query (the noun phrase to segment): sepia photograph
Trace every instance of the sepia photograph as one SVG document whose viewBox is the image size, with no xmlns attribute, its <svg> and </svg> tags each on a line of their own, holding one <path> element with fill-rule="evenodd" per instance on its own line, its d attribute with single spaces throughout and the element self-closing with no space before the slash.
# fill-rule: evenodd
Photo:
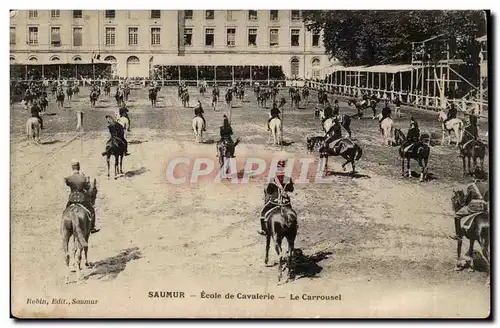
<svg viewBox="0 0 500 328">
<path fill-rule="evenodd" d="M 149 9 L 34 9 L 9 9 L 10 39 L 10 317 L 17 319 L 172 319 L 177 318 L 296 319 L 487 319 L 491 316 L 490 261 L 490 189 L 491 181 L 489 72 L 488 57 L 492 31 L 490 10 Z"/>
</svg>

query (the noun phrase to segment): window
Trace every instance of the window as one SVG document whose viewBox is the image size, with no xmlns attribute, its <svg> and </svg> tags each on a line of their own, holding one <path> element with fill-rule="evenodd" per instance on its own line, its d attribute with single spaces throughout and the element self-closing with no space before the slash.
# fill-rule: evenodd
<svg viewBox="0 0 500 328">
<path fill-rule="evenodd" d="M 255 28 L 253 28 L 248 30 L 248 45 L 251 46 L 257 46 L 257 29 Z"/>
<path fill-rule="evenodd" d="M 59 46 L 61 45 L 60 32 L 60 27 L 51 27 L 51 44 L 54 46 Z"/>
<path fill-rule="evenodd" d="M 270 20 L 273 21 L 277 21 L 278 19 L 278 10 L 270 10 Z"/>
<path fill-rule="evenodd" d="M 207 28 L 205 32 L 205 46 L 214 46 L 214 29 L 212 28 Z"/>
<path fill-rule="evenodd" d="M 105 30 L 105 44 L 109 46 L 111 45 L 115 45 L 115 36 L 116 38 L 115 32 L 115 28 L 113 27 L 106 27 Z"/>
<path fill-rule="evenodd" d="M 193 10 L 184 10 L 184 13 L 185 19 L 193 19 Z"/>
<path fill-rule="evenodd" d="M 249 10 L 248 13 L 248 19 L 252 21 L 256 21 L 258 17 L 257 12 L 256 10 Z"/>
<path fill-rule="evenodd" d="M 226 12 L 227 18 L 228 21 L 232 21 L 234 20 L 233 17 L 233 12 L 235 11 L 231 10 L 227 10 Z"/>
<path fill-rule="evenodd" d="M 38 27 L 29 27 L 29 39 L 28 41 L 30 45 L 37 45 L 38 43 Z"/>
<path fill-rule="evenodd" d="M 73 46 L 82 46 L 82 28 L 80 27 L 74 27 L 73 30 Z"/>
<path fill-rule="evenodd" d="M 291 20 L 294 21 L 300 21 L 301 19 L 301 11 L 299 10 L 292 10 L 291 13 Z"/>
<path fill-rule="evenodd" d="M 184 31 L 184 45 L 187 46 L 191 46 L 192 44 L 192 28 L 186 28 Z"/>
<path fill-rule="evenodd" d="M 150 17 L 152 19 L 160 19 L 161 17 L 161 10 L 151 10 Z"/>
<path fill-rule="evenodd" d="M 291 32 L 291 46 L 296 47 L 300 46 L 299 45 L 300 31 L 300 29 L 292 29 Z"/>
<path fill-rule="evenodd" d="M 105 13 L 105 18 L 115 18 L 115 10 L 106 10 Z"/>
<path fill-rule="evenodd" d="M 278 46 L 279 42 L 279 30 L 277 29 L 270 29 L 270 45 L 271 47 L 276 46 Z"/>
<path fill-rule="evenodd" d="M 294 57 L 291 62 L 291 77 L 297 77 L 299 74 L 299 59 L 295 57 Z"/>
<path fill-rule="evenodd" d="M 73 10 L 73 18 L 76 19 L 82 18 L 82 10 Z"/>
<path fill-rule="evenodd" d="M 133 46 L 138 45 L 138 28 L 136 27 L 129 27 L 128 32 L 128 42 L 129 46 Z"/>
<path fill-rule="evenodd" d="M 319 47 L 319 43 L 320 37 L 319 33 L 314 33 L 312 39 L 312 46 L 315 47 Z"/>
<path fill-rule="evenodd" d="M 159 28 L 151 28 L 151 45 L 159 45 L 161 44 L 160 39 L 161 29 Z"/>
<path fill-rule="evenodd" d="M 28 13 L 28 15 L 30 19 L 33 18 L 37 18 L 38 16 L 38 11 L 36 10 L 29 10 Z"/>
<path fill-rule="evenodd" d="M 208 20 L 213 20 L 214 18 L 214 10 L 206 10 L 205 13 L 205 18 Z"/>
<path fill-rule="evenodd" d="M 15 45 L 16 43 L 16 28 L 11 26 L 10 29 L 10 45 Z"/>
<path fill-rule="evenodd" d="M 316 57 L 312 60 L 312 72 L 313 78 L 320 78 L 320 59 Z"/>
<path fill-rule="evenodd" d="M 230 47 L 234 47 L 235 45 L 235 39 L 236 29 L 234 28 L 228 28 L 227 31 L 227 46 Z"/>
<path fill-rule="evenodd" d="M 60 16 L 60 10 L 51 10 L 51 18 L 59 18 Z"/>
</svg>

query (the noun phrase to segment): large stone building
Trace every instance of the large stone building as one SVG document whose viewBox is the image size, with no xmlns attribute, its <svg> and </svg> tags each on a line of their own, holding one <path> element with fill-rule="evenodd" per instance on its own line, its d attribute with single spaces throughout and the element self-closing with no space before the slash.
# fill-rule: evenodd
<svg viewBox="0 0 500 328">
<path fill-rule="evenodd" d="M 324 49 L 321 35 L 306 30 L 298 10 L 28 10 L 11 11 L 10 32 L 10 62 L 20 64 L 87 63 L 98 59 L 113 63 L 115 75 L 126 77 L 148 77 L 153 65 L 234 66 L 270 65 L 281 66 L 287 78 L 323 78 L 322 69 L 331 65 Z"/>
</svg>

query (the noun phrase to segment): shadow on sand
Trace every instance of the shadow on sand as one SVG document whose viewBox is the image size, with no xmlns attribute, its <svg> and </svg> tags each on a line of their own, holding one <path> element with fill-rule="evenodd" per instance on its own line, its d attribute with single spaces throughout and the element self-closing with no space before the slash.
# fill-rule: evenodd
<svg viewBox="0 0 500 328">
<path fill-rule="evenodd" d="M 141 168 L 131 171 L 126 172 L 124 175 L 124 176 L 128 178 L 140 175 L 146 172 L 148 170 L 144 167 L 141 167 Z"/>
<path fill-rule="evenodd" d="M 147 140 L 132 140 L 128 141 L 129 146 L 131 144 L 141 144 L 149 141 Z"/>
<path fill-rule="evenodd" d="M 52 140 L 46 141 L 41 142 L 40 144 L 44 145 L 48 145 L 55 144 L 63 141 L 56 139 L 56 140 Z"/>
<path fill-rule="evenodd" d="M 142 255 L 138 247 L 122 250 L 118 255 L 96 262 L 90 264 L 89 273 L 85 275 L 84 280 L 92 279 L 105 280 L 110 280 L 116 278 L 118 274 L 124 270 L 128 262 L 142 258 Z"/>
<path fill-rule="evenodd" d="M 207 140 L 206 140 L 201 143 L 205 144 L 214 144 L 215 142 L 215 140 L 211 139 Z"/>
<path fill-rule="evenodd" d="M 293 272 L 297 280 L 304 277 L 315 277 L 321 272 L 323 268 L 317 264 L 319 262 L 329 257 L 327 256 L 332 254 L 332 252 L 328 252 L 322 251 L 309 256 L 304 254 L 302 250 L 296 247 L 293 252 Z"/>
<path fill-rule="evenodd" d="M 360 178 L 371 178 L 370 176 L 365 174 L 361 174 L 356 172 L 353 174 L 350 172 L 344 172 L 330 171 L 326 171 L 325 174 L 325 176 L 339 176 L 343 177 Z"/>
</svg>

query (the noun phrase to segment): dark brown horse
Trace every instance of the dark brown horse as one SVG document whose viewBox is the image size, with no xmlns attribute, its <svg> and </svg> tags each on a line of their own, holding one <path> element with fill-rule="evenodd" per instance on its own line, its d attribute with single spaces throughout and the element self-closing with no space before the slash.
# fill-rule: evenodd
<svg viewBox="0 0 500 328">
<path fill-rule="evenodd" d="M 124 142 L 120 139 L 116 137 L 111 137 L 108 141 L 106 145 L 106 151 L 102 154 L 106 156 L 108 172 L 107 176 L 110 177 L 110 157 L 113 155 L 115 159 L 114 164 L 114 177 L 116 180 L 118 175 L 123 174 L 123 159 L 125 152 L 125 146 Z"/>
<path fill-rule="evenodd" d="M 421 141 L 415 143 L 410 146 L 406 143 L 400 146 L 399 150 L 399 154 L 401 158 L 401 162 L 402 176 L 406 176 L 405 173 L 405 159 L 407 162 L 408 177 L 411 177 L 410 163 L 411 159 L 416 160 L 421 168 L 420 182 L 425 181 L 428 173 L 428 161 L 430 153 L 430 148 L 428 144 L 424 140 L 429 136 L 425 135 L 422 135 Z"/>
<path fill-rule="evenodd" d="M 468 175 L 472 176 L 475 172 L 479 170 L 484 173 L 484 159 L 486 155 L 486 149 L 487 147 L 481 140 L 477 139 L 477 128 L 472 125 L 468 125 L 464 130 L 462 139 L 459 144 L 460 153 L 460 157 L 462 157 L 463 165 L 463 173 L 464 177 Z M 471 163 L 471 159 L 474 166 L 474 171 L 472 170 Z M 477 163 L 479 159 L 479 167 Z M 467 166 L 466 163 L 466 158 L 467 160 Z"/>
<path fill-rule="evenodd" d="M 235 147 L 239 144 L 240 140 L 238 139 L 233 143 L 228 142 L 225 140 L 222 141 L 217 143 L 217 150 L 221 172 L 222 175 L 223 173 L 222 169 L 226 167 L 225 172 L 226 175 L 229 169 L 228 164 L 230 159 L 234 157 Z"/>
<path fill-rule="evenodd" d="M 278 257 L 278 282 L 280 282 L 282 278 L 283 270 L 288 269 L 286 282 L 293 278 L 292 262 L 293 256 L 294 244 L 298 229 L 297 214 L 291 207 L 289 197 L 285 191 L 278 188 L 278 196 L 276 200 L 266 199 L 266 201 L 272 201 L 276 206 L 270 210 L 265 214 L 266 226 L 266 243 L 265 264 L 268 265 L 270 244 L 271 239 L 273 240 Z M 287 240 L 288 246 L 288 250 L 286 258 L 283 257 L 282 242 L 284 238 Z M 286 261 L 286 268 L 282 267 Z"/>
<path fill-rule="evenodd" d="M 76 271 L 77 281 L 81 280 L 81 270 L 82 250 L 85 258 L 85 266 L 89 267 L 88 258 L 88 242 L 91 229 L 90 212 L 87 208 L 80 204 L 72 204 L 63 211 L 61 226 L 61 231 L 63 239 L 63 251 L 66 265 L 69 269 L 70 265 L 69 242 L 72 235 L 73 237 L 73 262 L 74 270 L 70 271 Z M 94 207 L 97 194 L 96 178 L 94 179 L 88 192 L 87 191 L 87 196 Z M 66 278 L 66 283 L 69 283 L 69 274 Z"/>
<path fill-rule="evenodd" d="M 466 228 L 462 225 L 458 235 L 460 237 L 457 244 L 457 261 L 455 270 L 459 270 L 463 269 L 461 262 L 461 253 L 462 241 L 461 237 L 465 236 L 470 240 L 469 249 L 467 255 L 470 259 L 470 271 L 474 271 L 474 264 L 473 253 L 475 240 L 479 242 L 481 249 L 480 254 L 488 266 L 488 272 L 487 285 L 489 285 L 490 277 L 489 279 L 490 259 L 489 251 L 490 249 L 490 231 L 489 214 L 486 210 L 485 212 L 479 213 L 473 220 L 472 224 Z M 465 196 L 463 190 L 453 190 L 453 194 L 451 198 L 452 207 L 455 212 L 465 205 Z"/>
</svg>

